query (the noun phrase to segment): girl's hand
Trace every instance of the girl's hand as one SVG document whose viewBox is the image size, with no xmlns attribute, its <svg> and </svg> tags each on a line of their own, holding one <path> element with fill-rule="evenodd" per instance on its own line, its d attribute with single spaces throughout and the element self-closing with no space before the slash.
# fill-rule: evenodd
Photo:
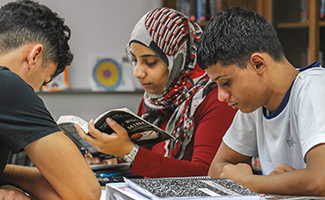
<svg viewBox="0 0 325 200">
<path fill-rule="evenodd" d="M 126 130 L 121 126 L 113 120 L 107 117 L 106 121 L 108 124 L 115 132 L 111 134 L 107 134 L 100 131 L 94 127 L 94 120 L 91 120 L 88 125 L 89 133 L 89 135 L 84 132 L 78 124 L 75 125 L 76 128 L 81 138 L 88 142 L 95 147 L 98 151 L 111 155 L 115 155 L 120 157 L 123 158 L 125 154 L 126 154 L 130 153 L 134 146 L 134 144 L 130 139 L 128 134 Z"/>
<path fill-rule="evenodd" d="M 30 198 L 21 190 L 13 186 L 9 185 L 4 185 L 0 187 L 0 199 L 7 200 L 30 200 Z"/>
<path fill-rule="evenodd" d="M 98 157 L 94 157 L 89 153 L 86 150 L 85 157 L 85 158 L 88 164 L 91 165 L 106 165 L 117 164 L 117 159 L 115 158 L 108 159 L 104 159 L 104 160 Z"/>
</svg>

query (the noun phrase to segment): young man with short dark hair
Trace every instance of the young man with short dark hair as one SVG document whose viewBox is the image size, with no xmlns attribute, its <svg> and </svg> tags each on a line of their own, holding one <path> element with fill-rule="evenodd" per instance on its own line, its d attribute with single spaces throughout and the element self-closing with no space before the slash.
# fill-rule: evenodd
<svg viewBox="0 0 325 200">
<path fill-rule="evenodd" d="M 325 70 L 317 61 L 303 69 L 297 69 L 285 58 L 283 49 L 278 39 L 277 34 L 272 25 L 256 12 L 242 8 L 231 8 L 220 13 L 211 20 L 205 29 L 198 46 L 198 62 L 200 67 L 205 69 L 210 78 L 218 84 L 218 97 L 220 101 L 226 101 L 228 105 L 239 109 L 230 127 L 224 137 L 221 145 L 210 167 L 209 176 L 216 177 L 229 178 L 256 192 L 263 193 L 320 196 L 325 196 L 325 122 Z M 251 157 L 259 156 L 264 176 L 254 175 L 249 164 Z"/>
<path fill-rule="evenodd" d="M 42 101 L 35 92 L 44 83 L 48 82 L 55 76 L 64 70 L 66 66 L 70 64 L 73 58 L 68 43 L 70 36 L 70 28 L 64 24 L 64 20 L 45 6 L 32 1 L 15 1 L 0 7 L 0 138 L 0 199 L 29 199 L 24 192 L 38 199 L 99 199 L 101 192 L 99 183 L 80 152 L 73 142 L 61 132 Z M 30 167 L 7 165 L 9 153 L 15 153 L 25 150 L 36 167 Z"/>
</svg>

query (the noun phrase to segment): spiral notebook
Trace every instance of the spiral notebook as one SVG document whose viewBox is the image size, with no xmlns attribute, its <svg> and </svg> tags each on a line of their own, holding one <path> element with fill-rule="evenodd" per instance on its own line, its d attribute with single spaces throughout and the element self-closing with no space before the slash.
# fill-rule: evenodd
<svg viewBox="0 0 325 200">
<path fill-rule="evenodd" d="M 223 179 L 211 178 L 207 176 L 201 176 L 197 177 L 186 177 L 164 178 L 138 179 L 133 179 L 123 178 L 128 187 L 134 190 L 150 199 L 160 199 L 164 200 L 171 199 L 251 199 L 262 199 L 259 194 L 255 193 L 231 180 L 227 179 Z"/>
</svg>

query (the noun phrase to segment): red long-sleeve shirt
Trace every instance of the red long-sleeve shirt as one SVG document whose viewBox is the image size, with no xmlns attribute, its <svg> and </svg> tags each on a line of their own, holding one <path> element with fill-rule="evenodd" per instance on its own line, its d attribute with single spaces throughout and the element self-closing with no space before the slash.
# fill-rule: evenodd
<svg viewBox="0 0 325 200">
<path fill-rule="evenodd" d="M 153 146 L 150 150 L 140 147 L 135 159 L 130 170 L 131 173 L 147 177 L 153 177 L 198 176 L 207 175 L 209 167 L 222 140 L 223 136 L 230 125 L 237 110 L 233 109 L 224 102 L 220 102 L 218 99 L 218 90 L 216 89 L 210 92 L 196 110 L 194 114 L 194 135 L 191 142 L 187 146 L 185 154 L 182 160 L 163 157 L 165 141 Z M 139 106 L 138 115 L 144 114 L 143 99 Z M 159 126 L 164 130 L 169 119 L 167 119 Z"/>
</svg>

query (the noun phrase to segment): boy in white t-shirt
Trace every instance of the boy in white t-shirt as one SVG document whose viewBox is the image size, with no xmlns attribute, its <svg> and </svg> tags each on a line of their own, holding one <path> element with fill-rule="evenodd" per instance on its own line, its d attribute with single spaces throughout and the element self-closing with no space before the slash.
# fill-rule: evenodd
<svg viewBox="0 0 325 200">
<path fill-rule="evenodd" d="M 198 52 L 198 62 L 201 68 L 205 69 L 211 79 L 217 83 L 219 88 L 218 97 L 220 101 L 226 101 L 231 107 L 239 109 L 212 163 L 209 172 L 210 177 L 229 178 L 254 191 L 260 193 L 320 196 L 325 196 L 325 102 L 325 70 L 317 61 L 303 69 L 298 70 L 285 58 L 283 49 L 277 37 L 275 28 L 256 12 L 241 8 L 231 8 L 220 13 L 212 19 L 206 27 L 199 43 Z M 250 166 L 251 157 L 259 156 L 263 175 L 254 175 Z"/>
</svg>

